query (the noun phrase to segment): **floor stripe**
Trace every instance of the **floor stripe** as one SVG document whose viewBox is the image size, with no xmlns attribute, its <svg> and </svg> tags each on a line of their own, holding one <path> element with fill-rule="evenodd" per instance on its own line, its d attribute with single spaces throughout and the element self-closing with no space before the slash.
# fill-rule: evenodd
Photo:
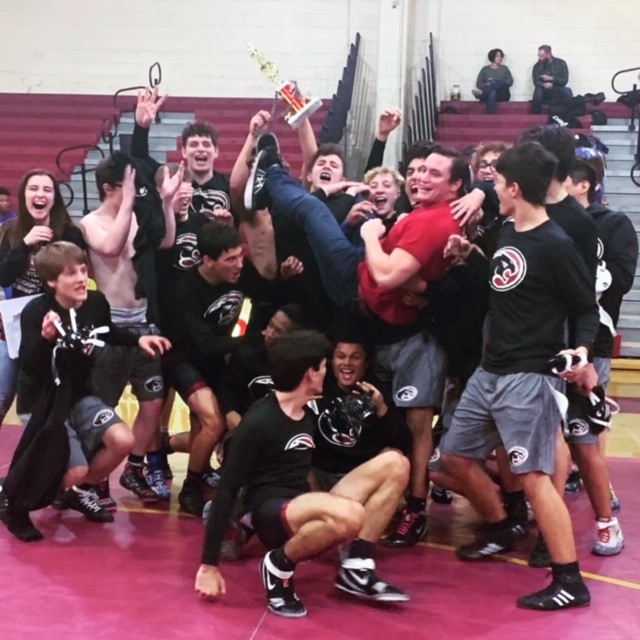
<svg viewBox="0 0 640 640">
<path fill-rule="evenodd" d="M 640 583 L 611 577 L 584 571 L 581 571 L 581 575 L 585 578 L 640 591 Z M 528 562 L 524 559 L 500 554 L 496 554 L 492 557 L 515 564 L 528 567 Z M 456 548 L 452 545 L 427 542 L 420 542 L 419 545 L 441 550 L 450 551 L 455 552 Z"/>
</svg>

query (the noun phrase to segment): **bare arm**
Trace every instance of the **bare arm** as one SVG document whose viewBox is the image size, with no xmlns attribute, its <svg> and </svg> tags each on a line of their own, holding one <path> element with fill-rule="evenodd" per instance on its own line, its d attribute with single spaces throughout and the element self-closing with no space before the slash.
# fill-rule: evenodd
<svg viewBox="0 0 640 640">
<path fill-rule="evenodd" d="M 125 171 L 122 186 L 122 202 L 113 223 L 108 230 L 101 225 L 97 216 L 91 214 L 82 219 L 79 224 L 90 249 L 102 255 L 113 257 L 120 255 L 124 248 L 131 228 L 136 191 L 135 186 L 135 171 L 129 164 Z"/>
<path fill-rule="evenodd" d="M 306 120 L 302 122 L 298 128 L 298 132 L 303 158 L 303 163 L 301 179 L 303 185 L 307 190 L 311 187 L 307 177 L 311 170 L 313 163 L 313 159 L 318 150 L 318 144 L 310 122 L 307 118 Z"/>
<path fill-rule="evenodd" d="M 160 190 L 160 194 L 162 201 L 162 207 L 165 224 L 165 234 L 159 246 L 160 249 L 166 249 L 171 247 L 175 244 L 176 226 L 176 220 L 174 210 L 174 199 L 182 184 L 184 172 L 184 165 L 181 161 L 177 172 L 171 178 L 168 167 L 164 167 L 163 183 Z"/>
<path fill-rule="evenodd" d="M 361 233 L 365 246 L 365 259 L 369 271 L 379 286 L 385 289 L 392 289 L 397 288 L 419 271 L 420 265 L 419 261 L 407 251 L 397 248 L 390 254 L 385 253 L 380 244 L 380 237 L 384 231 L 384 226 L 378 218 L 364 223 L 361 229 Z"/>
</svg>

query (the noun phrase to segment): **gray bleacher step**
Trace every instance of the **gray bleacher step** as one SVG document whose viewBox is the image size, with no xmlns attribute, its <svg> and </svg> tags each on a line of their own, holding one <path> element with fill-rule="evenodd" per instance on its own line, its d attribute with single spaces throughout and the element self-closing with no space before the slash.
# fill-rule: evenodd
<svg viewBox="0 0 640 640">
<path fill-rule="evenodd" d="M 640 342 L 634 341 L 627 341 L 623 340 L 621 347 L 621 356 L 632 357 L 640 357 Z"/>
</svg>

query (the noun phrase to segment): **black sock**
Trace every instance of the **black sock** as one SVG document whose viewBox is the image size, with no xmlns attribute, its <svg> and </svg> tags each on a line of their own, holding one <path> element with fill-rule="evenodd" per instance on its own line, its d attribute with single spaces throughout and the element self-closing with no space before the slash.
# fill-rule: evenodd
<svg viewBox="0 0 640 640">
<path fill-rule="evenodd" d="M 133 454 L 129 454 L 128 459 L 128 463 L 132 465 L 141 467 L 143 464 L 144 460 L 144 456 L 137 455 Z"/>
<path fill-rule="evenodd" d="M 188 482 L 190 484 L 199 484 L 202 480 L 203 472 L 197 472 L 187 469 L 187 473 L 186 475 L 185 482 Z"/>
<path fill-rule="evenodd" d="M 31 542 L 38 541 L 43 539 L 43 535 L 33 524 L 29 516 L 28 512 L 12 512 L 10 508 L 6 515 L 6 524 L 9 531 L 17 538 L 25 542 Z"/>
<path fill-rule="evenodd" d="M 525 495 L 524 491 L 516 491 L 512 492 L 504 492 L 504 505 L 508 518 L 517 521 L 522 521 L 527 522 L 528 516 Z"/>
<path fill-rule="evenodd" d="M 374 543 L 356 537 L 350 544 L 348 554 L 349 558 L 360 558 L 364 559 L 369 558 L 373 558 Z"/>
<path fill-rule="evenodd" d="M 279 547 L 271 552 L 270 558 L 275 567 L 281 571 L 286 572 L 293 571 L 295 568 L 295 564 L 287 557 L 283 547 Z"/>
<path fill-rule="evenodd" d="M 171 445 L 170 441 L 171 437 L 168 431 L 162 431 L 160 435 L 161 444 L 160 449 L 161 453 L 168 455 L 175 453 L 175 452 Z"/>
<path fill-rule="evenodd" d="M 511 523 L 508 518 L 506 518 L 497 522 L 487 522 L 482 525 L 482 530 L 486 533 L 500 533 L 506 530 L 511 528 Z"/>
<path fill-rule="evenodd" d="M 414 513 L 420 513 L 426 511 L 426 498 L 421 498 L 411 495 L 407 496 L 406 505 L 408 510 Z"/>
<path fill-rule="evenodd" d="M 566 564 L 552 563 L 551 564 L 553 579 L 563 583 L 572 583 L 581 582 L 582 578 L 580 574 L 579 564 L 577 560 Z"/>
</svg>

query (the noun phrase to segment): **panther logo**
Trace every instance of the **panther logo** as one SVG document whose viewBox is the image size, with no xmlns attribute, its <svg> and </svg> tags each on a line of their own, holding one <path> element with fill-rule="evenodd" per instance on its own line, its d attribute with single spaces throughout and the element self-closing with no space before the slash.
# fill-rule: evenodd
<svg viewBox="0 0 640 640">
<path fill-rule="evenodd" d="M 398 390 L 395 395 L 396 399 L 401 402 L 408 402 L 412 400 L 417 396 L 418 392 L 417 388 L 414 386 L 405 386 Z"/>
<path fill-rule="evenodd" d="M 522 465 L 529 457 L 529 453 L 527 449 L 523 447 L 518 446 L 514 446 L 509 449 L 508 453 L 511 464 L 515 467 Z"/>
<path fill-rule="evenodd" d="M 161 376 L 153 376 L 145 381 L 144 386 L 147 391 L 151 393 L 158 393 L 162 392 L 164 387 L 163 380 Z"/>
<path fill-rule="evenodd" d="M 103 409 L 98 411 L 94 417 L 93 424 L 96 428 L 102 426 L 112 419 L 115 415 L 113 411 L 109 409 Z"/>
<path fill-rule="evenodd" d="M 286 444 L 284 448 L 285 451 L 292 450 L 301 451 L 307 449 L 315 449 L 315 444 L 312 437 L 307 434 L 300 434 L 291 438 Z"/>
<path fill-rule="evenodd" d="M 526 275 L 527 267 L 524 257 L 520 251 L 513 247 L 503 247 L 495 253 L 491 262 L 491 271 L 490 284 L 493 289 L 497 291 L 507 291 L 514 288 L 520 284 Z"/>
<path fill-rule="evenodd" d="M 241 307 L 244 300 L 244 296 L 242 292 L 236 290 L 232 290 L 219 298 L 206 309 L 204 316 L 204 320 L 212 320 L 216 325 L 221 327 L 230 325 L 236 320 L 240 312 Z"/>
<path fill-rule="evenodd" d="M 586 421 L 579 419 L 574 419 L 569 422 L 569 431 L 572 436 L 580 437 L 585 435 L 589 433 L 589 427 Z"/>
</svg>

